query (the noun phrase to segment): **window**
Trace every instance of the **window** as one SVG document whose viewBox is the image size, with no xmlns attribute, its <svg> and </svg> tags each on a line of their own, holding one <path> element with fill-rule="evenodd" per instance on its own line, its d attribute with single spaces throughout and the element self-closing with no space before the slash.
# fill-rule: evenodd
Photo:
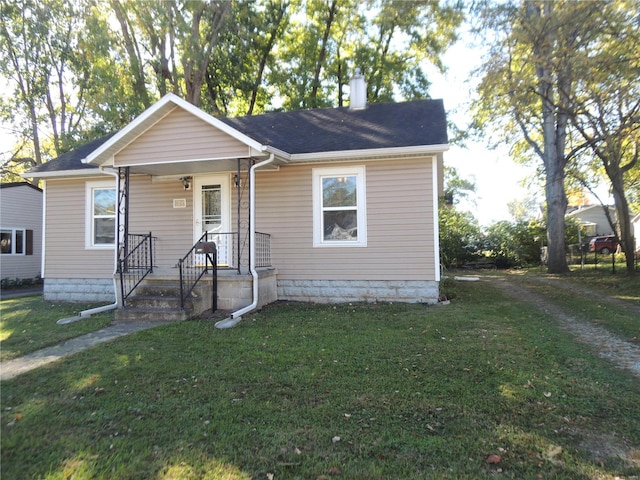
<svg viewBox="0 0 640 480">
<path fill-rule="evenodd" d="M 87 182 L 87 196 L 86 203 L 87 209 L 86 244 L 87 248 L 98 248 L 113 247 L 115 243 L 116 213 L 116 190 L 113 186 L 113 182 Z"/>
<path fill-rule="evenodd" d="M 315 169 L 313 171 L 314 232 L 314 246 L 366 246 L 365 167 L 346 167 Z"/>
<path fill-rule="evenodd" d="M 0 231 L 0 250 L 1 254 L 14 255 L 32 255 L 32 236 L 33 232 L 32 230 L 28 230 L 16 228 L 2 228 Z"/>
</svg>

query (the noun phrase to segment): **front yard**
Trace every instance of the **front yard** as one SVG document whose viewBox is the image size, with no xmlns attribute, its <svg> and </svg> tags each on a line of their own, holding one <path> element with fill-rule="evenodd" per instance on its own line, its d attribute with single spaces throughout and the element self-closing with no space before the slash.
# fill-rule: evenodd
<svg viewBox="0 0 640 480">
<path fill-rule="evenodd" d="M 92 349 L 52 365 L 2 383 L 2 478 L 235 479 L 312 479 L 503 478 L 628 479 L 640 477 L 640 381 L 630 373 L 618 369 L 560 329 L 548 314 L 504 296 L 487 281 L 456 283 L 453 303 L 442 308 L 417 305 L 348 305 L 330 306 L 278 303 L 244 319 L 235 329 L 218 331 L 209 322 L 193 321 L 160 326 Z M 3 349 L 21 330 L 14 325 L 3 341 Z M 56 332 L 55 320 L 49 317 L 42 326 Z"/>
</svg>

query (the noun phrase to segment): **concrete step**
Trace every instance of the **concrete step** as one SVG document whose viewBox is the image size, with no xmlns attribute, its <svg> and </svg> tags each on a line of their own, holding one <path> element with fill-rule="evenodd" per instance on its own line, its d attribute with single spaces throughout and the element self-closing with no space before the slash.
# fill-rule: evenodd
<svg viewBox="0 0 640 480">
<path fill-rule="evenodd" d="M 115 314 L 114 323 L 119 324 L 131 322 L 145 322 L 164 323 L 187 320 L 190 316 L 189 312 L 183 309 L 177 308 L 149 308 L 127 307 L 128 308 L 116 310 Z"/>
<path fill-rule="evenodd" d="M 115 312 L 115 323 L 124 323 L 134 321 L 164 322 L 181 321 L 190 318 L 193 308 L 192 300 L 197 294 L 186 300 L 185 309 L 181 308 L 180 285 L 175 279 L 149 279 L 145 280 L 126 301 L 126 307 Z"/>
<path fill-rule="evenodd" d="M 126 300 L 126 308 L 144 308 L 153 309 L 180 308 L 181 300 L 179 295 L 155 295 L 144 294 L 140 295 L 133 295 Z"/>
<path fill-rule="evenodd" d="M 180 296 L 180 286 L 178 282 L 154 281 L 152 282 L 144 282 L 136 288 L 135 295 L 140 296 L 148 295 L 159 296 Z"/>
</svg>

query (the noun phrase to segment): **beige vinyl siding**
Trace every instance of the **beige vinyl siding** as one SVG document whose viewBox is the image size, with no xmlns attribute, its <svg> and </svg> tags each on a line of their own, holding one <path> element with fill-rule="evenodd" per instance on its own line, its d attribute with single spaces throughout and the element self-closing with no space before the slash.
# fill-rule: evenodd
<svg viewBox="0 0 640 480">
<path fill-rule="evenodd" d="M 435 214 L 433 200 L 432 158 L 363 162 L 366 168 L 367 247 L 313 247 L 312 165 L 282 167 L 279 172 L 260 172 L 257 176 L 257 203 L 256 214 L 257 230 L 272 234 L 272 259 L 281 279 L 304 280 L 435 280 L 436 269 L 433 219 Z"/>
<path fill-rule="evenodd" d="M 122 150 L 115 155 L 114 162 L 115 166 L 150 164 L 199 159 L 247 157 L 250 148 L 246 145 L 180 108 L 176 108 L 164 118 Z"/>
<path fill-rule="evenodd" d="M 115 189 L 115 179 L 111 176 L 100 177 L 58 180 L 54 179 L 46 179 L 45 260 L 43 277 L 48 278 L 111 278 L 114 271 L 114 248 L 90 249 L 85 248 L 86 218 L 86 181 L 105 180 L 112 180 Z"/>
<path fill-rule="evenodd" d="M 45 273 L 47 278 L 111 278 L 114 271 L 114 249 L 85 249 L 85 208 L 86 182 L 94 179 L 47 180 L 47 204 Z M 129 234 L 147 234 L 151 232 L 156 239 L 154 265 L 161 267 L 173 267 L 193 244 L 193 191 L 185 191 L 179 181 L 160 182 L 152 183 L 150 176 L 140 176 L 132 175 L 130 179 L 129 220 Z M 173 208 L 173 199 L 186 199 L 186 208 Z M 114 177 L 103 177 L 108 180 Z"/>
<path fill-rule="evenodd" d="M 193 244 L 193 202 L 194 190 L 186 191 L 178 180 L 152 183 L 150 176 L 134 176 L 130 179 L 129 224 L 129 234 L 147 234 L 151 232 L 156 239 L 154 265 L 162 267 L 171 267 L 176 265 L 179 258 L 184 256 Z M 186 199 L 186 208 L 173 208 L 173 199 Z"/>
<path fill-rule="evenodd" d="M 0 188 L 0 223 L 2 228 L 32 230 L 33 234 L 33 255 L 13 255 L 5 254 L 0 257 L 0 270 L 2 278 L 15 279 L 21 279 L 34 278 L 41 274 L 42 234 L 42 215 L 43 193 L 26 185 Z"/>
</svg>

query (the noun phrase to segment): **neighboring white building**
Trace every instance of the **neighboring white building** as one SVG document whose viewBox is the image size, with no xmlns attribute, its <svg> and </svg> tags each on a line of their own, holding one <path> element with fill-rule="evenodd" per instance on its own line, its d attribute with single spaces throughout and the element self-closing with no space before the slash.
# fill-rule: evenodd
<svg viewBox="0 0 640 480">
<path fill-rule="evenodd" d="M 587 206 L 581 206 L 567 213 L 565 217 L 574 218 L 584 227 L 588 237 L 603 235 L 611 235 L 615 234 L 608 220 L 602 205 L 589 205 Z M 613 222 L 617 222 L 617 216 L 615 207 L 608 205 L 609 214 Z"/>
<path fill-rule="evenodd" d="M 27 182 L 17 182 L 0 184 L 0 243 L 1 247 L 0 262 L 0 273 L 3 281 L 33 279 L 41 275 L 43 212 L 43 190 Z"/>
</svg>

